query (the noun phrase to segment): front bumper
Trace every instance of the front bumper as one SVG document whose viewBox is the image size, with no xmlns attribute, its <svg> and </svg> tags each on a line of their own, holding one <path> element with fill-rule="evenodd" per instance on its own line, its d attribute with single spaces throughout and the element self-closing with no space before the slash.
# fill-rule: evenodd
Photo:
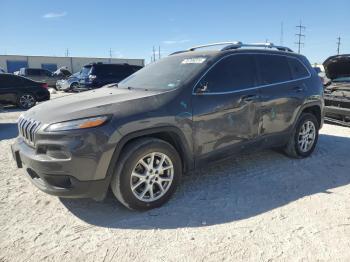
<svg viewBox="0 0 350 262">
<path fill-rule="evenodd" d="M 71 152 L 63 152 L 63 148 L 67 148 L 63 141 L 73 143 L 67 139 L 58 140 L 54 146 L 47 140 L 44 145 L 48 148 L 46 153 L 41 152 L 44 144 L 37 145 L 33 147 L 25 143 L 23 137 L 18 137 L 15 142 L 11 147 L 13 156 L 17 164 L 17 168 L 23 168 L 28 179 L 39 189 L 49 194 L 62 197 L 73 198 L 86 198 L 103 199 L 107 192 L 111 177 L 106 175 L 112 153 L 108 150 L 103 153 L 97 153 L 94 159 L 87 159 L 82 151 L 78 156 L 73 148 Z M 59 150 L 49 152 L 50 146 Z M 90 158 L 93 157 L 94 152 L 90 152 Z M 78 150 L 83 150 L 80 146 Z"/>
</svg>

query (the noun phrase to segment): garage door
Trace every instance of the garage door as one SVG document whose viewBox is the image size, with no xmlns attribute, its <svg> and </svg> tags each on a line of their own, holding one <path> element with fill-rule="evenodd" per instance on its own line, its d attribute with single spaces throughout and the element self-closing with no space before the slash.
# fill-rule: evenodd
<svg viewBox="0 0 350 262">
<path fill-rule="evenodd" d="M 16 71 L 19 71 L 19 69 L 24 67 L 28 67 L 28 65 L 27 61 L 15 61 L 7 60 L 7 71 L 8 73 L 12 73 Z"/>
</svg>

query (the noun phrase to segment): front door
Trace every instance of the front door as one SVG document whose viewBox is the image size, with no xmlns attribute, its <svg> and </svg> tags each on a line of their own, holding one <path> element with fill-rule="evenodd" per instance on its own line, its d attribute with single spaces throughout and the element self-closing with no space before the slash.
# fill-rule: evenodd
<svg viewBox="0 0 350 262">
<path fill-rule="evenodd" d="M 194 88 L 193 93 L 194 149 L 197 162 L 212 160 L 228 156 L 228 151 L 233 152 L 241 149 L 257 138 L 259 123 L 259 98 L 260 94 L 257 85 L 257 75 L 256 64 L 253 56 L 249 54 L 235 54 L 224 57 L 215 64 L 209 70 L 200 80 Z"/>
</svg>

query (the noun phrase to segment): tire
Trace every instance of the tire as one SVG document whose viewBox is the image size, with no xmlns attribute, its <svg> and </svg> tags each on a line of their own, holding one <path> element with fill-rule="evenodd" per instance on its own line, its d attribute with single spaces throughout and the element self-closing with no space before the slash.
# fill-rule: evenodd
<svg viewBox="0 0 350 262">
<path fill-rule="evenodd" d="M 75 88 L 77 88 L 79 86 L 78 83 L 73 83 L 69 86 L 71 87 L 65 91 L 67 92 L 71 92 L 75 90 Z"/>
<path fill-rule="evenodd" d="M 20 94 L 17 100 L 17 104 L 20 108 L 24 109 L 28 109 L 36 105 L 36 101 L 37 103 L 36 98 L 33 94 L 27 93 L 23 93 L 25 94 Z"/>
<path fill-rule="evenodd" d="M 288 143 L 284 149 L 284 152 L 289 156 L 295 158 L 306 158 L 312 154 L 316 146 L 318 140 L 319 130 L 319 124 L 316 118 L 313 114 L 309 113 L 303 113 L 299 118 L 292 135 Z M 309 134 L 307 127 L 309 124 Z M 310 141 L 313 141 L 311 145 Z M 311 129 L 314 133 L 312 134 Z M 308 142 L 303 142 L 303 140 L 306 141 Z"/>
<path fill-rule="evenodd" d="M 167 202 L 175 191 L 182 177 L 182 164 L 180 156 L 174 147 L 168 143 L 162 140 L 153 138 L 142 138 L 132 142 L 124 149 L 116 166 L 114 172 L 111 182 L 111 189 L 116 198 L 126 207 L 133 210 L 146 210 L 158 207 Z M 158 164 L 162 161 L 162 167 Z M 152 155 L 154 161 L 151 163 Z M 161 186 L 163 190 L 159 187 Z"/>
</svg>

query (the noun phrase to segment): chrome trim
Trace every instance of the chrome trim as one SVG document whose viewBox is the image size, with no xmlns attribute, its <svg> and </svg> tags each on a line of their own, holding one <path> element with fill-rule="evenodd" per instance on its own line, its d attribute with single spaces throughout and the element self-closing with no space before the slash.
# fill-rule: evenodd
<svg viewBox="0 0 350 262">
<path fill-rule="evenodd" d="M 220 42 L 202 45 L 192 47 L 186 50 L 187 51 L 193 51 L 200 48 L 210 47 L 220 45 L 228 45 L 220 50 L 221 51 L 223 51 L 232 49 L 236 49 L 244 47 L 256 47 L 271 48 L 269 49 L 275 48 L 280 51 L 290 52 L 294 52 L 289 48 L 284 46 L 277 46 L 270 42 L 258 43 L 248 43 L 246 44 L 239 41 L 235 41 L 231 42 Z M 179 51 L 182 52 L 184 51 Z"/>
<path fill-rule="evenodd" d="M 236 54 L 230 54 L 226 56 L 223 57 L 217 61 L 211 66 L 207 69 L 195 84 L 192 90 L 192 95 L 200 95 L 198 96 L 207 95 L 218 95 L 236 93 L 244 91 L 258 89 L 262 88 L 267 87 L 294 82 L 311 78 L 311 74 L 309 70 L 301 60 L 297 57 L 287 55 L 279 54 L 274 54 L 254 53 L 238 53 Z M 229 91 L 225 92 L 200 93 L 196 93 L 195 90 L 196 87 L 199 83 L 214 66 L 224 59 L 231 56 L 238 55 L 246 55 L 244 54 L 255 55 L 269 55 L 267 56 L 273 55 L 278 56 L 282 56 L 295 59 L 299 61 L 302 64 L 309 74 L 309 76 L 301 78 L 285 81 L 272 84 L 263 85 L 236 90 Z"/>
<path fill-rule="evenodd" d="M 193 51 L 197 49 L 202 48 L 214 46 L 221 45 L 237 45 L 241 44 L 242 46 L 242 43 L 238 41 L 235 41 L 231 42 L 219 42 L 208 44 L 196 46 L 190 48 L 185 51 Z"/>
<path fill-rule="evenodd" d="M 28 145 L 34 146 L 35 144 L 35 135 L 39 128 L 41 124 L 40 122 L 33 119 L 25 118 L 23 116 L 19 116 L 21 117 L 18 120 L 18 126 L 19 134 L 24 140 Z"/>
</svg>

